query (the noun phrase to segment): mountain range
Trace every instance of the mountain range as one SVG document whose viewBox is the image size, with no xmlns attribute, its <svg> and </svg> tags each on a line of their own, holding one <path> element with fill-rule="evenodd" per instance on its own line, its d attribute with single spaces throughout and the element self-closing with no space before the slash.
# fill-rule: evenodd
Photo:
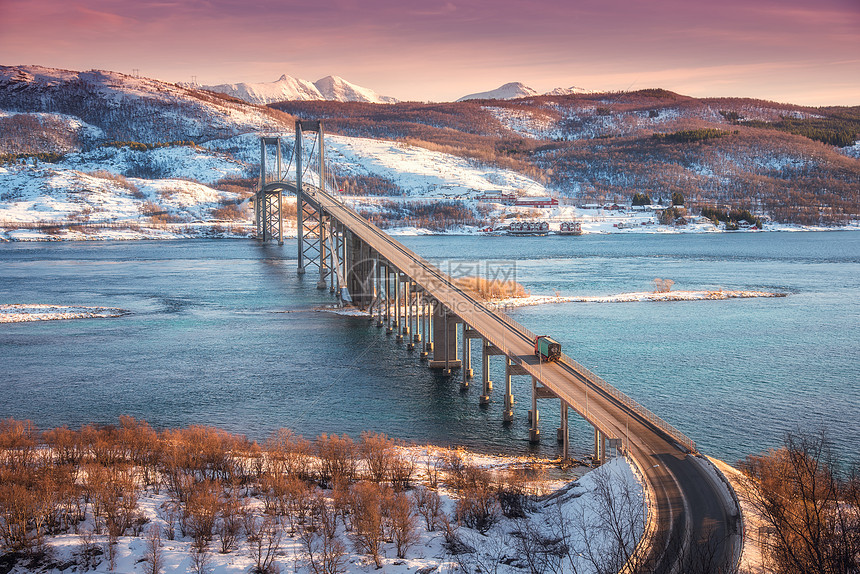
<svg viewBox="0 0 860 574">
<path fill-rule="evenodd" d="M 381 103 L 398 103 L 398 99 L 388 96 L 380 95 L 372 89 L 356 85 L 338 76 L 327 76 L 314 82 L 300 79 L 284 74 L 275 82 L 225 84 L 197 86 L 185 85 L 232 96 L 247 102 L 262 105 L 285 101 L 323 101 Z M 489 91 L 470 94 L 459 98 L 457 102 L 476 99 L 497 100 L 506 100 L 543 95 L 558 96 L 596 93 L 574 86 L 567 88 L 556 88 L 543 94 L 520 82 L 511 82 Z"/>
<path fill-rule="evenodd" d="M 229 95 L 251 103 L 263 105 L 281 101 L 303 101 L 318 100 L 348 102 L 381 103 L 396 103 L 398 99 L 381 95 L 370 89 L 356 85 L 338 76 L 327 76 L 314 82 L 300 79 L 284 74 L 275 82 L 224 84 L 198 87 L 203 89 Z"/>
<path fill-rule="evenodd" d="M 45 177 L 55 172 L 57 190 L 67 189 L 63 178 L 78 180 L 80 189 L 92 189 L 91 173 L 109 170 L 129 178 L 148 179 L 142 201 L 165 203 L 177 177 L 205 183 L 229 176 L 254 183 L 259 155 L 259 134 L 275 133 L 290 137 L 296 118 L 325 118 L 326 134 L 348 136 L 370 150 L 372 139 L 389 141 L 360 172 L 341 172 L 355 189 L 375 189 L 374 194 L 397 196 L 421 193 L 429 183 L 406 184 L 396 170 L 384 171 L 380 166 L 402 155 L 397 146 L 423 148 L 435 154 L 427 169 L 434 174 L 442 161 L 468 160 L 476 165 L 518 172 L 557 194 L 585 203 L 622 202 L 636 192 L 660 201 L 682 193 L 688 208 L 746 209 L 768 215 L 775 221 L 811 225 L 844 224 L 860 215 L 860 107 L 809 107 L 740 98 L 695 98 L 660 89 L 600 94 L 538 95 L 509 100 L 380 105 L 355 101 L 297 100 L 262 106 L 223 94 L 110 71 L 72 71 L 33 66 L 0 66 L 0 202 L 55 193 Z M 334 81 L 313 88 L 345 97 L 345 86 Z M 199 153 L 209 154 L 214 168 L 199 174 Z"/>
</svg>

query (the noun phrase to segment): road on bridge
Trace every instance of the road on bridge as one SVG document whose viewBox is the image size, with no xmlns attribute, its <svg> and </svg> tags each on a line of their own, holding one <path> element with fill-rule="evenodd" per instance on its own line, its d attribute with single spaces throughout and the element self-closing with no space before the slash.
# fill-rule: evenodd
<svg viewBox="0 0 860 574">
<path fill-rule="evenodd" d="M 622 438 L 629 454 L 643 472 L 650 499 L 649 518 L 653 527 L 645 568 L 636 568 L 638 572 L 672 573 L 731 572 L 739 557 L 742 546 L 742 535 L 736 507 L 717 476 L 707 470 L 702 458 L 690 453 L 670 436 L 619 400 L 589 382 L 589 376 L 568 362 L 540 363 L 535 355 L 530 333 L 504 315 L 491 311 L 473 294 L 458 287 L 449 277 L 355 213 L 326 192 L 316 190 L 305 193 L 326 212 L 349 227 L 350 231 L 373 248 L 382 257 L 413 279 L 419 286 L 516 362 L 608 436 Z"/>
</svg>

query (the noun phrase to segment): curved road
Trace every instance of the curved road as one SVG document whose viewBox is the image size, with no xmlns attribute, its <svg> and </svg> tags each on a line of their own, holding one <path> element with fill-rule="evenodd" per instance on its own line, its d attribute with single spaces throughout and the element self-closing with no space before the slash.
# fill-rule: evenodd
<svg viewBox="0 0 860 574">
<path fill-rule="evenodd" d="M 352 233 L 372 247 L 379 255 L 413 279 L 420 287 L 524 368 L 608 437 L 621 438 L 629 454 L 643 473 L 649 495 L 649 522 L 652 526 L 644 559 L 628 570 L 632 572 L 677 573 L 732 572 L 743 546 L 737 509 L 716 475 L 705 470 L 704 459 L 688 451 L 692 441 L 684 448 L 668 433 L 624 401 L 594 383 L 592 374 L 574 362 L 540 363 L 533 353 L 533 334 L 506 316 L 489 310 L 471 294 L 457 287 L 449 277 L 355 213 L 326 192 L 306 189 L 307 199 L 348 227 Z M 295 194 L 295 185 L 282 181 L 271 186 L 281 185 Z"/>
</svg>

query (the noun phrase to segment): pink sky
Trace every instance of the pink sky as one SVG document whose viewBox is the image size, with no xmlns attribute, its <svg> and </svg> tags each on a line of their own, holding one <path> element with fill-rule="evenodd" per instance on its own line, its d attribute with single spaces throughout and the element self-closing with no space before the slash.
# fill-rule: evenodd
<svg viewBox="0 0 860 574">
<path fill-rule="evenodd" d="M 740 96 L 811 105 L 860 105 L 860 0 L 723 0 L 719 2 L 694 0 L 433 0 L 267 0 L 247 2 L 243 0 L 0 0 L 0 65 L 34 64 L 78 70 L 106 69 L 174 81 L 190 81 L 194 75 L 200 84 L 273 81 L 283 74 L 313 81 L 330 73 L 398 99 L 446 101 L 518 80 L 540 91 L 572 86 L 598 90 L 621 90 L 660 87 L 695 96 Z"/>
</svg>

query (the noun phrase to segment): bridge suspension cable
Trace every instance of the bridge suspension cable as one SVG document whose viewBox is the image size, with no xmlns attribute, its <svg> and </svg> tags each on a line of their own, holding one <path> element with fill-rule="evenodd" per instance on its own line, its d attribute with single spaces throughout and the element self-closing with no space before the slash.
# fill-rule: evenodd
<svg viewBox="0 0 860 574">
<path fill-rule="evenodd" d="M 308 155 L 308 160 L 304 169 L 302 173 L 302 180 L 304 180 L 306 174 L 312 162 L 314 151 L 315 151 L 317 142 L 320 134 L 316 133 L 311 149 Z"/>
<path fill-rule="evenodd" d="M 291 148 L 291 153 L 287 168 L 283 173 L 279 173 L 277 178 L 280 182 L 287 178 L 291 168 L 295 155 L 295 144 Z"/>
</svg>

